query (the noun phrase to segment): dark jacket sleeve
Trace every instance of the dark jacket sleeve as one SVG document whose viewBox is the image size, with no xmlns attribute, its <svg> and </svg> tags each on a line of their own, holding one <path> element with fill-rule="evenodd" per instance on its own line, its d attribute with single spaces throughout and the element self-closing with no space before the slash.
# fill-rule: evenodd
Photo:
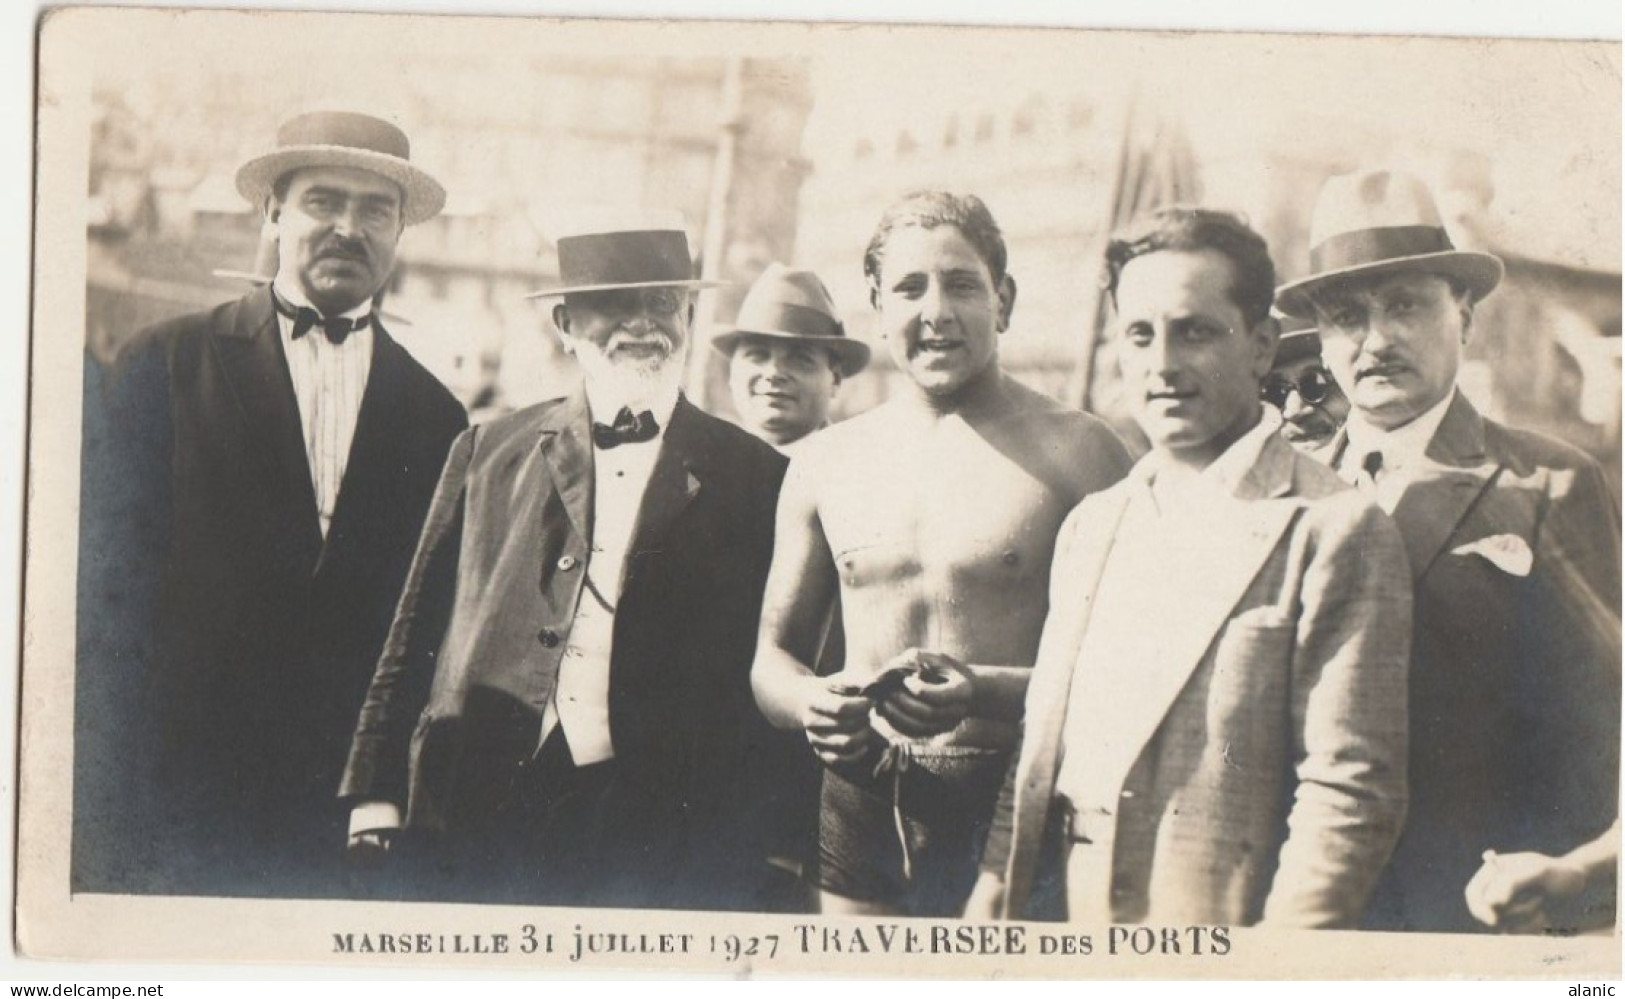
<svg viewBox="0 0 1625 999">
<path fill-rule="evenodd" d="M 454 601 L 467 476 L 477 428 L 464 431 L 453 443 L 428 513 L 395 615 L 364 702 L 338 794 L 341 799 L 390 801 L 405 808 L 407 794 L 409 757 L 412 732 L 426 703 Z"/>
</svg>

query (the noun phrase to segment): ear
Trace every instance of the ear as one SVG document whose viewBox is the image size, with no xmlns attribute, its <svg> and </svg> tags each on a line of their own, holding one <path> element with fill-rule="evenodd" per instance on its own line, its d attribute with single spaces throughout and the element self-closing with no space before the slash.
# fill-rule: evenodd
<svg viewBox="0 0 1625 999">
<path fill-rule="evenodd" d="M 274 225 L 279 222 L 281 211 L 281 203 L 274 195 L 268 196 L 263 207 L 263 211 L 267 225 Z"/>
<path fill-rule="evenodd" d="M 997 294 L 999 301 L 999 310 L 996 319 L 996 330 L 1001 334 L 1008 329 L 1017 294 L 1017 287 L 1014 278 L 1007 273 L 999 283 L 997 290 Z"/>
<path fill-rule="evenodd" d="M 1463 291 L 1459 303 L 1461 319 L 1461 343 L 1466 344 L 1468 340 L 1475 308 L 1475 304 L 1470 292 Z"/>
<path fill-rule="evenodd" d="M 878 276 L 871 275 L 868 280 L 869 294 L 869 301 L 872 309 L 878 312 L 880 309 L 880 288 Z"/>
<path fill-rule="evenodd" d="M 1280 334 L 1280 322 L 1272 316 L 1266 316 L 1263 320 L 1253 326 L 1248 334 L 1254 351 L 1255 359 L 1253 368 L 1256 376 L 1261 380 L 1267 375 L 1273 366 Z"/>
<path fill-rule="evenodd" d="M 553 323 L 556 328 L 563 350 L 567 353 L 573 353 L 574 346 L 572 338 L 569 334 L 570 326 L 569 313 L 566 305 L 562 301 L 554 305 L 551 315 Z"/>
</svg>

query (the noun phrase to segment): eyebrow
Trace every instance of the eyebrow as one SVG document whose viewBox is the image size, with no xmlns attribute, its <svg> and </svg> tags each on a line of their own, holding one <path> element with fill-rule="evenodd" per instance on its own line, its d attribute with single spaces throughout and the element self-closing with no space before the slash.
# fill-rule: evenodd
<svg viewBox="0 0 1625 999">
<path fill-rule="evenodd" d="M 365 204 L 386 204 L 394 207 L 399 204 L 399 197 L 391 192 L 369 192 L 358 195 L 359 199 Z M 314 194 L 332 197 L 352 198 L 352 193 L 345 189 L 330 186 L 314 185 L 305 191 L 305 197 Z"/>
<path fill-rule="evenodd" d="M 897 276 L 896 281 L 937 273 L 945 277 L 971 277 L 980 280 L 982 273 L 980 269 L 968 267 L 955 267 L 946 270 L 936 271 L 924 268 L 903 272 Z"/>
</svg>

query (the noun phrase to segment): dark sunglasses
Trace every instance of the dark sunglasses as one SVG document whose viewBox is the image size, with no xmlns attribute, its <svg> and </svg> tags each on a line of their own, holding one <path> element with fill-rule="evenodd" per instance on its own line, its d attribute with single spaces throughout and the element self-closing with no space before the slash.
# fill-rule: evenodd
<svg viewBox="0 0 1625 999">
<path fill-rule="evenodd" d="M 1325 368 L 1314 368 L 1302 373 L 1295 382 L 1279 376 L 1266 377 L 1261 387 L 1261 398 L 1277 408 L 1283 408 L 1291 393 L 1296 392 L 1305 403 L 1313 405 L 1323 402 L 1329 395 L 1335 382 Z"/>
</svg>

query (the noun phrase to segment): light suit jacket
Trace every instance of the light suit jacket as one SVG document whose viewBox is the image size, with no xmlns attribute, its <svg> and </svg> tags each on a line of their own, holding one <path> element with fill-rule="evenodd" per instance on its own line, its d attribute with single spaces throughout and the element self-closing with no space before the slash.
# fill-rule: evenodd
<svg viewBox="0 0 1625 999">
<path fill-rule="evenodd" d="M 1090 618 L 1128 504 L 1150 503 L 1150 465 L 1146 460 L 1120 485 L 1083 501 L 1061 528 L 1052 575 L 1050 610 L 1027 699 L 1024 742 L 1004 792 L 983 867 L 1005 872 L 1007 917 L 1031 917 L 1036 897 L 1060 888 L 1055 839 L 1063 815 L 1054 789 L 1063 750 L 1083 771 L 1088 789 L 1070 822 L 1074 856 L 1066 895 L 1086 908 L 1066 915 L 1075 921 L 1348 926 L 1356 922 L 1399 831 L 1405 808 L 1406 704 L 1410 596 L 1401 542 L 1390 520 L 1321 466 L 1272 435 L 1232 498 L 1212 510 L 1212 524 L 1184 562 L 1168 566 L 1166 592 L 1132 619 Z M 1069 708 L 1084 711 L 1082 744 L 1062 746 Z M 1080 661 L 1086 633 L 1100 628 L 1088 645 L 1113 654 Z"/>
</svg>

